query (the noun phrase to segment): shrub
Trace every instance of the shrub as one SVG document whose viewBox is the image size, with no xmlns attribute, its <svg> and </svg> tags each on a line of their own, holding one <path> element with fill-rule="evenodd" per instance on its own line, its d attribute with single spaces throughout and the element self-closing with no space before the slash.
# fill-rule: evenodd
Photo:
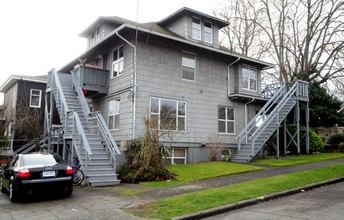
<svg viewBox="0 0 344 220">
<path fill-rule="evenodd" d="M 344 134 L 336 134 L 331 136 L 330 136 L 328 140 L 328 143 L 332 145 L 333 146 L 337 146 L 344 142 Z"/>
<path fill-rule="evenodd" d="M 126 146 L 125 157 L 126 155 L 126 164 L 119 167 L 118 171 L 120 179 L 124 182 L 128 182 L 135 183 L 133 182 L 154 181 L 161 181 L 175 179 L 175 175 L 168 170 L 166 168 L 163 162 L 163 156 L 168 155 L 169 151 L 169 147 L 166 146 L 159 142 L 159 137 L 158 130 L 153 126 L 155 125 L 148 120 L 150 119 L 145 119 L 145 134 L 143 137 L 129 141 Z"/>
<path fill-rule="evenodd" d="M 217 136 L 219 135 L 215 134 L 212 134 L 208 136 L 207 141 L 206 148 L 209 152 L 209 161 L 215 161 L 218 159 L 218 155 L 222 152 L 224 148 L 224 144 L 222 139 Z"/>
<path fill-rule="evenodd" d="M 320 136 L 316 133 L 313 129 L 309 128 L 309 153 L 322 151 L 324 148 L 324 143 Z M 301 154 L 305 154 L 307 153 L 306 148 L 306 142 L 305 138 L 303 138 L 304 133 L 301 133 L 300 136 L 301 140 L 300 147 L 300 152 Z M 291 154 L 297 154 L 297 147 L 292 141 L 288 148 L 288 152 L 289 150 Z M 283 151 L 284 146 L 283 135 L 282 136 L 283 132 L 281 128 L 280 133 L 280 150 L 281 154 L 284 150 Z M 296 127 L 294 126 L 287 126 L 288 131 L 293 135 L 296 131 Z M 287 139 L 287 143 L 289 143 L 291 139 L 288 135 Z M 304 126 L 303 128 L 302 126 L 302 130 L 305 130 Z"/>
<path fill-rule="evenodd" d="M 309 132 L 310 149 L 310 152 L 319 152 L 323 150 L 324 148 L 324 143 L 320 136 L 312 129 L 310 127 Z"/>
</svg>

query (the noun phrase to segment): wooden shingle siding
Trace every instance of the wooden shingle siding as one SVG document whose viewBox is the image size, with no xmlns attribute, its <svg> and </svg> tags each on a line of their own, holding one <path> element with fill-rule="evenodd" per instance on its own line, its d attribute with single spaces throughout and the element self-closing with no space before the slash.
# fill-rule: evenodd
<svg viewBox="0 0 344 220">
<path fill-rule="evenodd" d="M 137 100 L 137 118 L 148 117 L 150 97 L 154 97 L 182 101 L 186 101 L 187 105 L 187 128 L 186 132 L 177 132 L 176 136 L 176 140 L 183 142 L 204 142 L 211 133 L 218 133 L 218 105 L 236 108 L 236 120 L 240 123 L 241 112 L 244 112 L 239 105 L 230 101 L 227 96 L 227 64 L 226 59 L 217 59 L 221 61 L 211 59 L 212 56 L 201 51 L 193 50 L 184 50 L 196 54 L 196 78 L 195 82 L 183 80 L 181 74 L 181 65 L 183 46 L 176 44 L 172 45 L 164 44 L 151 38 L 147 45 L 139 44 L 138 55 L 139 62 L 137 79 L 139 96 Z M 224 135 L 225 142 L 234 142 L 234 135 Z M 143 124 L 138 119 L 137 124 L 137 130 L 143 129 Z"/>
</svg>

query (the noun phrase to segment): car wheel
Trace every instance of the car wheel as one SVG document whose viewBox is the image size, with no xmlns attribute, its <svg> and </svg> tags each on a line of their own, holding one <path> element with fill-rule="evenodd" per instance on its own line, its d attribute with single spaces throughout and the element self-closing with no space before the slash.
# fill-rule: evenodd
<svg viewBox="0 0 344 220">
<path fill-rule="evenodd" d="M 9 187 L 9 194 L 10 200 L 11 202 L 15 202 L 18 201 L 19 197 L 19 195 L 12 182 L 10 182 Z"/>
<path fill-rule="evenodd" d="M 72 193 L 73 191 L 73 187 L 69 187 L 65 189 L 64 195 L 65 197 L 69 197 Z"/>
</svg>

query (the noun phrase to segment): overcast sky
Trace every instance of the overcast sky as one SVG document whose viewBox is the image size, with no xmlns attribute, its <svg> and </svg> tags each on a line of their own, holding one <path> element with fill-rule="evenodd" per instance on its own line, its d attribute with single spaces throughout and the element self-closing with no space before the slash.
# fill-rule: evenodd
<svg viewBox="0 0 344 220">
<path fill-rule="evenodd" d="M 143 22 L 158 21 L 185 6 L 211 15 L 211 10 L 216 7 L 218 0 L 105 0 L 9 0 L 0 2 L 0 25 L 1 29 L 0 40 L 0 86 L 4 83 L 10 75 L 41 75 L 46 74 L 52 68 L 58 69 L 73 59 L 76 58 L 86 50 L 86 39 L 77 36 L 99 16 L 118 16 L 135 21 Z"/>
</svg>

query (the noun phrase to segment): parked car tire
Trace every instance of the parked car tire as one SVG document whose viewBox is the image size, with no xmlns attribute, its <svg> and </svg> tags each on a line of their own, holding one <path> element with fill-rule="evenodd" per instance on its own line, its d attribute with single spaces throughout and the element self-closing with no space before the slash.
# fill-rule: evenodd
<svg viewBox="0 0 344 220">
<path fill-rule="evenodd" d="M 11 202 L 15 202 L 18 201 L 20 197 L 19 194 L 15 188 L 12 182 L 10 182 L 9 187 L 9 197 Z"/>
<path fill-rule="evenodd" d="M 64 196 L 67 197 L 68 197 L 72 194 L 73 190 L 73 187 L 70 187 L 72 188 L 68 188 L 64 193 Z"/>
</svg>

